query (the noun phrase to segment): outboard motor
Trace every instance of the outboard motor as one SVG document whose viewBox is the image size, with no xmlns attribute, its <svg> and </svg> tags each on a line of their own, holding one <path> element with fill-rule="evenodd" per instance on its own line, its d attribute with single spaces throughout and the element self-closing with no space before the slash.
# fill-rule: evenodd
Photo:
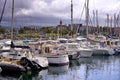
<svg viewBox="0 0 120 80">
<path fill-rule="evenodd" d="M 10 47 L 13 48 L 16 46 L 14 44 L 12 40 L 11 43 Z"/>
<path fill-rule="evenodd" d="M 34 61 L 32 61 L 25 57 L 22 57 L 20 61 L 20 64 L 26 68 L 27 70 L 27 67 L 30 67 L 32 71 L 41 70 L 43 68 L 41 66 Z"/>
</svg>

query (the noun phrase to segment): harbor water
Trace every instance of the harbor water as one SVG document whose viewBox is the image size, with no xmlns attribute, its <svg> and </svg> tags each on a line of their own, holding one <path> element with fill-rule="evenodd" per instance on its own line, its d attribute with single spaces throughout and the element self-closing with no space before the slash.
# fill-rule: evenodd
<svg viewBox="0 0 120 80">
<path fill-rule="evenodd" d="M 70 61 L 69 65 L 61 66 L 57 67 L 53 66 L 49 66 L 48 69 L 43 70 L 38 72 L 30 73 L 32 72 L 24 73 L 19 75 L 15 74 L 17 75 L 9 74 L 1 74 L 0 76 L 0 80 L 120 80 L 120 56 L 93 56 L 95 57 L 87 58 L 81 58 L 78 60 L 74 60 Z"/>
</svg>

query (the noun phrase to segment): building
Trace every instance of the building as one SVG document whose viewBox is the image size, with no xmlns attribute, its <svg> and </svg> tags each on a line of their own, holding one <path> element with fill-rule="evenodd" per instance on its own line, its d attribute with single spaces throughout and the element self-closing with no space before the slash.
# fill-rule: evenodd
<svg viewBox="0 0 120 80">
<path fill-rule="evenodd" d="M 56 29 L 61 31 L 62 30 L 67 30 L 68 28 L 68 26 L 67 25 L 63 25 L 62 22 L 62 21 L 61 19 L 59 25 L 56 26 Z"/>
</svg>

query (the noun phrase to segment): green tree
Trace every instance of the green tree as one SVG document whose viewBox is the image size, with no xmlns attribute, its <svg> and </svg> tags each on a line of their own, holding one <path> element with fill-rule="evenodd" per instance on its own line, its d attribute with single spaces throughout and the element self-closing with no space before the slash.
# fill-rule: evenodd
<svg viewBox="0 0 120 80">
<path fill-rule="evenodd" d="M 0 29 L 0 33 L 3 34 L 6 32 L 6 29 L 1 27 Z"/>
<path fill-rule="evenodd" d="M 20 33 L 18 34 L 22 34 L 26 32 L 25 31 L 22 27 L 18 32 Z"/>
<path fill-rule="evenodd" d="M 13 28 L 13 32 L 16 32 L 17 31 L 16 28 Z"/>
<path fill-rule="evenodd" d="M 51 33 L 52 31 L 51 27 L 43 27 L 39 30 L 45 33 Z"/>
<path fill-rule="evenodd" d="M 69 30 L 69 35 L 72 35 L 76 33 L 75 30 L 71 30 L 70 32 Z"/>
<path fill-rule="evenodd" d="M 67 30 L 63 30 L 62 33 L 62 35 L 65 35 L 69 33 L 69 31 Z"/>
<path fill-rule="evenodd" d="M 26 30 L 30 30 L 32 29 L 28 26 L 24 26 L 24 28 L 22 29 Z"/>
<path fill-rule="evenodd" d="M 59 32 L 57 30 L 53 30 L 53 33 L 57 34 Z"/>
</svg>

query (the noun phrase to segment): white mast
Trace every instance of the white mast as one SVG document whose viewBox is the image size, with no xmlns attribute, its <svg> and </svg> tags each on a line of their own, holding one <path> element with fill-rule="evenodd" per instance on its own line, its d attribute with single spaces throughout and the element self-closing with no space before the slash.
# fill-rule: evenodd
<svg viewBox="0 0 120 80">
<path fill-rule="evenodd" d="M 116 27 L 116 13 L 114 13 L 114 27 Z"/>
<path fill-rule="evenodd" d="M 111 16 L 110 25 L 110 35 L 112 35 L 112 25 L 113 21 Z"/>
<path fill-rule="evenodd" d="M 11 27 L 11 41 L 13 41 L 13 29 L 14 23 L 13 25 L 14 19 L 14 15 L 13 17 L 14 13 L 14 0 L 12 0 L 12 14 Z"/>
<path fill-rule="evenodd" d="M 58 29 L 57 32 L 58 30 L 58 38 L 59 38 L 59 25 L 57 29 Z"/>
<path fill-rule="evenodd" d="M 93 9 L 93 27 L 95 27 L 95 11 Z"/>
<path fill-rule="evenodd" d="M 99 29 L 99 25 L 98 16 L 98 10 L 96 10 L 96 23 L 98 35 L 100 33 Z"/>
<path fill-rule="evenodd" d="M 109 18 L 109 14 L 107 14 L 107 32 L 109 35 L 109 22 L 110 24 Z"/>
<path fill-rule="evenodd" d="M 107 14 L 107 27 L 109 27 L 109 14 Z"/>
<path fill-rule="evenodd" d="M 88 37 L 88 29 L 89 17 L 89 0 L 87 0 L 86 3 L 86 37 Z"/>
</svg>

